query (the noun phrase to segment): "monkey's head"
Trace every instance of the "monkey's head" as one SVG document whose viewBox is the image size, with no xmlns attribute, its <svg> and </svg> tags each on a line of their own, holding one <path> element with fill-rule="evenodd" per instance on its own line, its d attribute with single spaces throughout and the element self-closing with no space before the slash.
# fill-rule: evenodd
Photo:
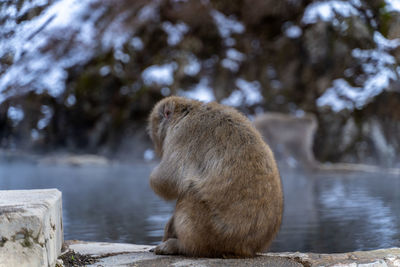
<svg viewBox="0 0 400 267">
<path fill-rule="evenodd" d="M 193 107 L 195 105 L 201 104 L 201 102 L 184 98 L 182 97 L 172 96 L 163 99 L 156 104 L 153 109 L 149 117 L 148 128 L 148 132 L 153 142 L 155 147 L 155 151 L 159 157 L 162 157 L 163 151 L 164 142 L 168 132 L 169 127 L 174 125 L 181 119 L 187 115 Z"/>
</svg>

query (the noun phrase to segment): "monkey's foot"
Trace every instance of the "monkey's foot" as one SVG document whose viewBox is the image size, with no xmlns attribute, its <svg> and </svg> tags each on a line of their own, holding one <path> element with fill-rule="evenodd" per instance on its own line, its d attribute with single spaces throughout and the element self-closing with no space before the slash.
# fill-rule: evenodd
<svg viewBox="0 0 400 267">
<path fill-rule="evenodd" d="M 179 251 L 179 243 L 178 239 L 174 238 L 171 238 L 164 242 L 163 242 L 157 246 L 156 246 L 154 250 L 155 254 L 160 255 L 175 255 L 180 254 Z"/>
</svg>

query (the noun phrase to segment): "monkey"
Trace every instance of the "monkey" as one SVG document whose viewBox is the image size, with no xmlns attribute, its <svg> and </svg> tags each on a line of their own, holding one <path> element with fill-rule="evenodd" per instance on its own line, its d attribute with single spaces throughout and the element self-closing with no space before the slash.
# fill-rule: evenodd
<svg viewBox="0 0 400 267">
<path fill-rule="evenodd" d="M 254 120 L 254 125 L 259 131 L 266 141 L 270 143 L 276 157 L 286 158 L 293 157 L 307 167 L 313 168 L 316 164 L 316 160 L 313 151 L 314 138 L 317 127 L 317 121 L 314 115 L 310 114 L 306 114 L 302 117 L 298 117 L 281 113 L 269 112 L 257 116 Z"/>
<path fill-rule="evenodd" d="M 283 209 L 283 196 L 280 175 L 272 151 L 249 120 L 236 109 L 214 102 L 207 103 L 178 96 L 170 96 L 159 101 L 152 110 L 148 122 L 148 132 L 152 140 L 156 154 L 161 158 L 160 162 L 152 171 L 149 178 L 150 185 L 155 193 L 166 200 L 176 200 L 174 213 L 166 225 L 162 242 L 153 250 L 156 254 L 167 255 L 182 255 L 194 257 L 232 257 L 237 258 L 252 257 L 268 248 L 275 237 L 281 225 Z"/>
<path fill-rule="evenodd" d="M 318 123 L 315 115 L 308 113 L 301 117 L 280 113 L 269 112 L 256 116 L 253 123 L 255 127 L 261 134 L 268 143 L 276 144 L 272 148 L 275 152 L 275 156 L 282 158 L 288 158 L 292 156 L 301 163 L 302 167 L 313 172 L 345 172 L 386 173 L 392 175 L 400 175 L 400 168 L 385 168 L 377 166 L 365 164 L 340 162 L 332 163 L 323 163 L 316 159 L 313 151 L 314 139 L 318 126 Z"/>
</svg>

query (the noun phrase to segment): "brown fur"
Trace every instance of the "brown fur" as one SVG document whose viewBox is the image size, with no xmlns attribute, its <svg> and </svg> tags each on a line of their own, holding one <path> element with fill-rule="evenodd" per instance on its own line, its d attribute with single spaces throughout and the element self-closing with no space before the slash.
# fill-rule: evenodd
<svg viewBox="0 0 400 267">
<path fill-rule="evenodd" d="M 156 153 L 161 157 L 161 162 L 150 175 L 150 185 L 157 194 L 167 200 L 177 199 L 175 212 L 166 226 L 163 242 L 155 248 L 156 254 L 180 254 L 190 256 L 217 257 L 251 257 L 269 246 L 280 227 L 283 209 L 283 200 L 280 177 L 272 152 L 249 120 L 234 109 L 214 102 L 206 104 L 198 101 L 173 96 L 164 99 L 157 103 L 150 116 L 148 129 L 155 146 Z"/>
</svg>

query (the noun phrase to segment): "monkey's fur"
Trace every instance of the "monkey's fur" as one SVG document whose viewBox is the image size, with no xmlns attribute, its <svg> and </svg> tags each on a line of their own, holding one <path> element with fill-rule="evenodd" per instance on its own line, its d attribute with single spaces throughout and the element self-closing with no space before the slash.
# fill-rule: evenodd
<svg viewBox="0 0 400 267">
<path fill-rule="evenodd" d="M 164 99 L 156 104 L 150 115 L 148 130 L 154 144 L 156 153 L 161 157 L 161 162 L 150 174 L 150 184 L 155 193 L 167 200 L 177 199 L 175 211 L 165 228 L 163 242 L 155 248 L 155 254 L 177 254 L 204 257 L 251 257 L 267 248 L 277 233 L 281 223 L 283 208 L 283 198 L 280 177 L 273 154 L 249 120 L 234 109 L 214 102 L 206 104 L 201 102 L 180 97 L 173 96 Z"/>
</svg>

